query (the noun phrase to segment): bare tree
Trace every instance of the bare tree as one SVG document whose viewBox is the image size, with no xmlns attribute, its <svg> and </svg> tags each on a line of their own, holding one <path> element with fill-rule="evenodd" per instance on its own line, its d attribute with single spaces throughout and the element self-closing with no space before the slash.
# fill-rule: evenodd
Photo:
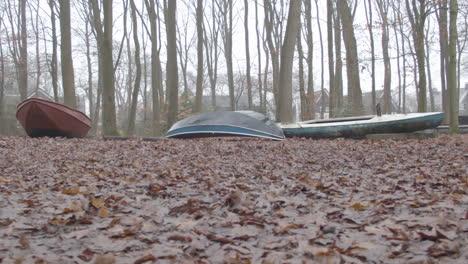
<svg viewBox="0 0 468 264">
<path fill-rule="evenodd" d="M 329 84 L 329 93 L 330 97 L 329 110 L 329 117 L 332 118 L 336 116 L 335 112 L 337 107 L 337 99 L 335 83 L 334 61 L 333 38 L 333 0 L 327 0 L 327 42 L 328 62 Z"/>
<path fill-rule="evenodd" d="M 336 12 L 334 12 L 334 33 L 335 55 L 336 59 L 335 60 L 335 79 L 334 84 L 335 86 L 337 107 L 336 108 L 336 116 L 340 115 L 341 117 L 343 110 L 344 106 L 343 101 L 343 64 L 341 48 L 342 48 L 341 25 L 341 17 L 338 8 L 336 8 Z"/>
<path fill-rule="evenodd" d="M 270 54 L 272 67 L 272 83 L 275 105 L 278 106 L 280 97 L 279 92 L 279 80 L 280 62 L 281 46 L 281 42 L 283 38 L 283 16 L 282 12 L 283 8 L 276 8 L 277 1 L 263 0 L 264 8 L 264 14 L 265 16 L 264 23 L 266 38 L 267 50 Z M 276 119 L 279 119 L 279 111 L 276 111 Z M 283 3 L 281 1 L 281 6 Z"/>
<path fill-rule="evenodd" d="M 59 17 L 60 17 L 61 55 L 62 84 L 64 93 L 64 104 L 72 108 L 76 108 L 76 99 L 74 77 L 73 58 L 72 54 L 71 31 L 71 24 L 70 19 L 71 15 L 70 10 L 70 0 L 60 0 L 60 12 Z"/>
<path fill-rule="evenodd" d="M 50 17 L 51 21 L 52 39 L 52 56 L 50 64 L 50 70 L 49 70 L 52 80 L 52 84 L 54 96 L 54 100 L 57 102 L 59 101 L 58 88 L 58 75 L 57 71 L 58 65 L 58 51 L 57 36 L 56 21 L 55 8 L 56 10 L 55 1 L 53 0 L 48 0 L 48 4 L 50 9 L 51 14 Z"/>
<path fill-rule="evenodd" d="M 371 0 L 367 0 L 367 4 L 365 0 L 364 2 L 364 3 L 366 11 L 365 13 L 367 22 L 367 27 L 369 32 L 369 36 L 371 48 L 371 85 L 372 87 L 371 91 L 372 103 L 372 110 L 375 115 L 376 109 L 375 110 L 376 103 L 376 97 L 375 70 L 375 46 L 374 42 L 373 23 L 373 13 L 372 2 Z M 375 0 L 378 1 L 382 1 L 380 0 Z M 384 72 L 387 73 L 387 71 Z M 387 0 L 382 0 L 385 1 Z"/>
<path fill-rule="evenodd" d="M 447 12 L 448 8 L 447 1 L 440 1 L 436 4 L 438 5 L 436 16 L 438 21 L 439 31 L 439 36 L 440 58 L 440 79 L 441 83 L 442 103 L 442 108 L 445 115 L 445 123 L 448 123 L 449 119 L 449 109 L 447 91 L 447 71 L 446 73 L 448 59 L 447 55 L 448 37 L 448 28 L 447 30 L 448 22 L 448 16 Z"/>
<path fill-rule="evenodd" d="M 202 111 L 203 84 L 204 70 L 204 64 L 203 51 L 204 47 L 203 42 L 204 44 L 203 33 L 203 0 L 197 0 L 196 14 L 197 36 L 197 72 L 196 87 L 196 91 L 195 102 L 193 110 L 194 113 Z"/>
<path fill-rule="evenodd" d="M 135 55 L 134 53 L 136 67 L 135 80 L 133 90 L 131 97 L 131 104 L 129 114 L 129 120 L 127 132 L 127 135 L 133 135 L 135 129 L 136 111 L 138 103 L 138 97 L 140 89 L 141 75 L 142 69 L 141 71 L 140 50 L 140 46 L 138 32 L 138 23 L 136 13 L 136 6 L 134 0 L 130 0 L 131 12 L 131 16 L 133 27 L 133 37 L 135 48 Z"/>
<path fill-rule="evenodd" d="M 145 0 L 145 5 L 148 13 L 150 26 L 151 52 L 151 80 L 152 102 L 153 118 L 152 123 L 152 127 L 153 135 L 156 136 L 161 133 L 160 125 L 161 121 L 160 107 L 161 97 L 163 97 L 162 86 L 162 69 L 159 50 L 158 45 L 158 36 L 159 38 L 157 22 L 159 18 L 157 11 L 157 7 L 153 0 Z"/>
<path fill-rule="evenodd" d="M 316 9 L 317 15 L 317 22 L 319 33 L 321 56 L 321 84 L 320 88 L 322 96 L 323 97 L 325 93 L 324 86 L 324 57 L 323 42 L 321 26 L 320 19 L 320 13 L 318 4 L 318 0 L 315 0 Z M 320 118 L 322 119 L 324 118 L 325 106 L 325 100 L 321 100 L 320 113 Z"/>
<path fill-rule="evenodd" d="M 427 0 L 410 0 L 405 0 L 408 16 L 411 24 L 412 30 L 413 42 L 416 55 L 417 64 L 418 68 L 418 74 L 419 78 L 417 87 L 418 89 L 418 112 L 427 112 L 427 94 L 426 96 L 427 86 L 425 60 L 425 47 L 424 42 L 425 39 L 424 34 L 425 22 L 429 13 L 426 7 L 427 3 Z"/>
<path fill-rule="evenodd" d="M 307 111 L 306 96 L 305 90 L 304 71 L 304 54 L 302 46 L 302 37 L 301 30 L 299 30 L 298 33 L 297 40 L 298 62 L 299 70 L 298 68 L 299 89 L 301 107 L 300 116 L 301 120 L 306 120 L 305 116 Z"/>
<path fill-rule="evenodd" d="M 176 16 L 177 0 L 170 0 L 167 4 L 164 0 L 165 6 L 165 20 L 166 26 L 167 48 L 167 67 L 166 71 L 167 77 L 168 105 L 167 124 L 167 128 L 169 128 L 177 121 L 178 113 L 178 78 L 177 55 L 176 26 Z"/>
<path fill-rule="evenodd" d="M 246 52 L 246 78 L 247 86 L 248 104 L 248 108 L 251 109 L 253 108 L 252 96 L 252 92 L 251 71 L 250 53 L 249 38 L 249 28 L 248 24 L 249 8 L 248 0 L 244 0 L 244 24 Z"/>
<path fill-rule="evenodd" d="M 360 84 L 359 69 L 359 65 L 357 51 L 357 45 L 353 25 L 353 18 L 351 10 L 348 5 L 347 0 L 338 0 L 338 8 L 341 16 L 343 28 L 343 35 L 346 51 L 346 59 L 347 63 L 346 67 L 347 71 L 348 93 L 348 101 L 351 105 L 350 112 L 353 115 L 361 115 L 363 112 L 362 93 Z"/>
<path fill-rule="evenodd" d="M 263 89 L 262 74 L 262 56 L 260 37 L 259 23 L 258 12 L 258 0 L 255 0 L 255 17 L 256 25 L 255 29 L 256 29 L 257 50 L 258 75 L 257 78 L 258 87 L 259 99 L 259 105 L 262 110 L 264 106 L 262 91 Z"/>
<path fill-rule="evenodd" d="M 213 109 L 217 108 L 216 107 L 216 91 L 218 68 L 218 62 L 219 54 L 218 41 L 220 30 L 220 26 L 218 25 L 220 20 L 219 16 L 221 12 L 217 12 L 217 7 L 216 0 L 211 0 L 211 20 L 207 18 L 204 21 L 204 45 L 206 53 L 206 62 L 209 80 L 210 84 L 211 96 L 211 101 Z"/>
<path fill-rule="evenodd" d="M 435 110 L 435 105 L 433 89 L 432 77 L 431 68 L 430 58 L 431 50 L 431 39 L 429 39 L 431 25 L 430 24 L 430 19 L 427 24 L 425 36 L 425 49 L 426 53 L 425 58 L 427 67 L 428 87 L 429 94 L 430 108 L 433 113 Z"/>
<path fill-rule="evenodd" d="M 290 3 L 287 24 L 284 41 L 282 47 L 280 71 L 279 86 L 280 84 L 278 110 L 279 122 L 292 122 L 294 119 L 292 108 L 292 67 L 294 54 L 295 42 L 296 41 L 299 29 L 301 8 L 302 1 L 291 1 Z"/>
<path fill-rule="evenodd" d="M 99 56 L 101 57 L 99 66 L 102 73 L 102 106 L 103 104 L 102 118 L 103 134 L 106 136 L 114 136 L 119 134 L 117 130 L 115 99 L 114 72 L 114 66 L 112 52 L 112 27 L 113 17 L 112 12 L 113 2 L 112 0 L 104 1 L 102 9 L 103 13 L 103 20 L 101 20 L 100 8 L 97 0 L 91 0 L 93 21 L 96 32 L 99 49 L 98 50 Z"/>
<path fill-rule="evenodd" d="M 189 86 L 188 81 L 188 73 L 187 75 L 188 68 L 188 64 L 190 55 L 189 53 L 192 45 L 195 40 L 195 33 L 189 36 L 189 26 L 190 20 L 188 16 L 178 22 L 176 27 L 177 33 L 176 42 L 177 40 L 177 52 L 179 56 L 179 62 L 182 74 L 182 78 L 184 85 L 183 94 L 188 95 Z"/>
<path fill-rule="evenodd" d="M 376 0 L 377 8 L 378 8 L 382 31 L 382 50 L 384 62 L 384 84 L 383 105 L 383 109 L 382 107 L 383 113 L 389 114 L 391 111 L 391 66 L 389 54 L 389 24 L 387 15 L 389 11 L 389 2 L 386 0 Z"/>
<path fill-rule="evenodd" d="M 450 124 L 449 133 L 459 133 L 459 122 L 458 118 L 459 112 L 459 103 L 458 98 L 456 69 L 457 63 L 457 56 L 456 47 L 458 39 L 457 30 L 457 26 L 458 4 L 457 0 L 450 0 L 449 5 L 449 20 L 450 18 L 449 27 L 448 62 L 447 72 L 448 74 L 447 83 L 449 98 L 450 112 Z"/>
<path fill-rule="evenodd" d="M 4 106 L 4 99 L 5 79 L 5 63 L 4 58 L 3 45 L 0 44 L 0 122 L 2 122 L 3 124 L 4 118 L 4 114 L 3 110 Z M 2 32 L 4 23 L 3 18 L 4 17 L 0 16 L 0 32 Z M 3 129 L 3 125 L 0 129 L 0 133 L 4 132 Z"/>
<path fill-rule="evenodd" d="M 7 43 L 9 51 L 12 56 L 17 72 L 17 78 L 19 91 L 21 100 L 25 100 L 28 92 L 28 48 L 27 35 L 26 0 L 20 0 L 17 8 L 14 7 L 11 0 L 6 1 L 7 7 L 6 16 L 10 24 L 9 30 L 5 25 L 5 31 L 8 37 L 7 39 Z M 4 25 L 5 21 L 3 21 Z"/>
<path fill-rule="evenodd" d="M 313 72 L 314 66 L 313 62 L 314 50 L 314 41 L 312 27 L 313 29 L 312 12 L 312 5 L 310 0 L 304 0 L 305 12 L 305 17 L 304 15 L 305 23 L 305 38 L 307 46 L 307 55 L 306 59 L 307 65 L 307 82 L 306 86 L 301 104 L 301 118 L 304 120 L 310 120 L 315 119 L 315 106 L 314 83 L 314 76 Z"/>
<path fill-rule="evenodd" d="M 226 61 L 227 72 L 229 92 L 230 104 L 231 110 L 236 110 L 235 105 L 235 98 L 233 69 L 232 54 L 232 43 L 233 25 L 232 8 L 233 10 L 232 0 L 223 0 L 221 1 L 217 1 L 218 7 L 222 14 L 222 29 L 221 33 L 223 40 L 224 53 Z"/>
</svg>

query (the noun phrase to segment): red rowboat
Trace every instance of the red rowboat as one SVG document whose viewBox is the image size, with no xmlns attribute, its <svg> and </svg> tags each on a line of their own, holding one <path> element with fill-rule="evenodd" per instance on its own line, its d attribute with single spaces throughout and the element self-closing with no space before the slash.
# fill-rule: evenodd
<svg viewBox="0 0 468 264">
<path fill-rule="evenodd" d="M 57 137 L 78 138 L 85 137 L 91 127 L 91 120 L 84 113 L 61 104 L 51 101 L 38 98 L 30 98 L 20 103 L 17 107 L 16 117 L 30 137 L 42 137 L 46 136 L 51 137 Z"/>
</svg>

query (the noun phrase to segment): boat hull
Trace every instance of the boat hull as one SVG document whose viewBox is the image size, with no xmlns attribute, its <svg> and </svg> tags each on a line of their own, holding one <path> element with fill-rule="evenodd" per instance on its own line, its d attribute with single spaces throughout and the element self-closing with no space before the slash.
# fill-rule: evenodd
<svg viewBox="0 0 468 264">
<path fill-rule="evenodd" d="M 16 117 L 27 133 L 31 137 L 57 137 L 78 138 L 85 137 L 91 127 L 91 120 L 85 114 L 81 112 L 58 103 L 38 98 L 30 98 L 20 103 L 17 108 Z"/>
<path fill-rule="evenodd" d="M 344 121 L 334 122 L 334 121 L 318 123 L 308 123 L 286 124 L 281 126 L 286 137 L 326 138 L 337 138 L 341 137 L 348 138 L 363 138 L 369 134 L 400 133 L 409 133 L 437 127 L 442 123 L 444 114 L 438 113 L 418 113 L 403 115 L 386 116 L 378 117 L 378 116 L 362 120 L 352 121 Z"/>
<path fill-rule="evenodd" d="M 173 125 L 166 134 L 166 137 L 179 138 L 219 137 L 226 136 L 245 136 L 266 138 L 278 140 L 284 139 L 284 135 L 282 130 L 278 125 L 267 118 L 262 114 L 251 111 L 226 111 L 222 112 L 213 112 L 198 114 L 181 120 Z"/>
</svg>

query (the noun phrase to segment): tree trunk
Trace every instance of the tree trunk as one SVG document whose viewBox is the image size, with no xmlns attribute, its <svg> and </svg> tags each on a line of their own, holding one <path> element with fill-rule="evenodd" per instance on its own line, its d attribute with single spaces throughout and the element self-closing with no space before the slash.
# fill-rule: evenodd
<svg viewBox="0 0 468 264">
<path fill-rule="evenodd" d="M 232 111 L 236 110 L 235 96 L 234 85 L 233 66 L 232 55 L 232 32 L 233 28 L 232 23 L 232 0 L 225 0 L 228 2 L 224 2 L 223 12 L 224 40 L 224 51 L 226 62 L 228 82 L 229 93 L 230 103 L 230 107 Z"/>
<path fill-rule="evenodd" d="M 445 114 L 444 119 L 444 123 L 449 123 L 449 109 L 447 91 L 447 71 L 446 73 L 448 57 L 447 59 L 448 35 L 447 26 L 448 22 L 447 13 L 448 6 L 447 5 L 447 1 L 440 1 L 438 4 L 438 12 L 436 12 L 439 28 L 439 36 L 440 58 L 440 77 L 441 83 L 442 105 L 442 110 Z"/>
<path fill-rule="evenodd" d="M 283 43 L 281 57 L 280 75 L 279 82 L 280 88 L 279 93 L 280 97 L 278 109 L 279 122 L 293 122 L 294 118 L 292 108 L 292 68 L 294 53 L 295 42 L 299 31 L 301 8 L 302 1 L 290 1 L 288 18 L 284 41 Z"/>
<path fill-rule="evenodd" d="M 54 96 L 54 100 L 59 103 L 58 84 L 58 76 L 57 69 L 58 65 L 57 58 L 57 45 L 58 47 L 57 40 L 56 24 L 55 13 L 55 1 L 53 0 L 49 0 L 48 2 L 51 13 L 51 19 L 52 41 L 52 59 L 51 63 L 50 72 L 52 80 L 52 84 Z"/>
<path fill-rule="evenodd" d="M 307 70 L 307 88 L 305 92 L 305 113 L 302 120 L 311 120 L 315 119 L 315 101 L 314 86 L 313 61 L 314 49 L 313 45 L 312 16 L 312 12 L 311 1 L 307 0 L 304 0 L 305 10 L 306 32 L 307 52 L 307 56 L 306 60 L 308 65 Z"/>
<path fill-rule="evenodd" d="M 249 36 L 248 15 L 249 14 L 248 10 L 248 0 L 244 0 L 244 13 L 245 11 L 244 20 L 245 37 L 246 53 L 246 79 L 247 87 L 248 103 L 248 107 L 251 111 L 253 108 L 252 89 L 251 78 L 251 74 L 250 55 Z"/>
<path fill-rule="evenodd" d="M 176 25 L 176 0 L 171 0 L 167 2 L 166 17 L 165 21 L 166 23 L 167 49 L 167 68 L 166 72 L 167 78 L 168 101 L 167 130 L 177 121 L 178 115 L 178 78 L 177 55 Z"/>
<path fill-rule="evenodd" d="M 298 62 L 299 70 L 298 68 L 299 78 L 299 83 L 300 105 L 300 119 L 302 120 L 306 120 L 305 117 L 307 110 L 305 87 L 304 76 L 304 69 L 303 58 L 304 56 L 302 46 L 302 41 L 301 30 L 299 30 L 298 33 L 297 40 Z"/>
<path fill-rule="evenodd" d="M 71 38 L 70 5 L 70 0 L 60 0 L 60 20 L 61 42 L 61 59 L 62 81 L 63 88 L 64 94 L 64 104 L 72 108 L 76 108 L 76 100 L 74 78 L 73 60 L 72 51 Z"/>
<path fill-rule="evenodd" d="M 89 28 L 89 24 L 87 21 L 85 24 L 85 38 L 86 52 L 86 56 L 88 75 L 88 96 L 89 110 L 90 116 L 92 116 L 94 112 L 95 107 L 94 106 L 94 102 L 93 81 L 93 73 L 91 57 L 90 36 Z M 88 16 L 88 20 L 89 18 L 89 14 L 87 14 Z"/>
<path fill-rule="evenodd" d="M 100 69 L 102 73 L 102 116 L 103 136 L 118 136 L 116 117 L 115 98 L 114 73 L 114 68 L 112 52 L 112 24 L 113 20 L 112 11 L 112 0 L 104 1 L 103 6 L 103 21 L 101 21 L 98 3 L 96 0 L 92 0 L 93 19 L 95 24 L 96 32 L 98 37 L 99 55 L 101 59 L 100 65 Z"/>
<path fill-rule="evenodd" d="M 416 0 L 412 0 L 411 7 L 409 1 L 410 0 L 406 0 L 407 11 L 410 21 L 412 27 L 412 31 L 415 53 L 416 51 L 416 58 L 419 78 L 417 87 L 418 91 L 418 112 L 427 112 L 427 98 L 426 91 L 427 85 L 426 80 L 425 53 L 424 49 L 425 49 L 424 43 L 425 39 L 424 34 L 424 29 L 425 21 L 427 16 L 426 9 L 426 0 L 419 0 L 419 7 L 416 3 Z"/>
<path fill-rule="evenodd" d="M 383 113 L 390 114 L 391 110 L 391 66 L 389 54 L 389 36 L 388 23 L 388 19 L 387 15 L 389 10 L 388 5 L 390 4 L 384 0 L 377 0 L 376 2 L 377 4 L 381 21 L 382 33 L 382 50 L 384 61 L 384 83 L 383 106 Z M 375 107 L 375 104 L 372 106 Z"/>
<path fill-rule="evenodd" d="M 263 105 L 264 105 L 262 93 L 263 88 L 262 77 L 262 62 L 260 36 L 259 24 L 258 13 L 258 2 L 259 1 L 255 0 L 255 7 L 256 35 L 257 44 L 258 72 L 258 79 L 257 81 L 258 85 L 259 99 L 259 103 L 260 109 L 263 109 Z"/>
<path fill-rule="evenodd" d="M 449 27 L 449 33 L 448 56 L 448 70 L 447 68 L 448 76 L 448 92 L 449 96 L 450 116 L 450 125 L 449 132 L 452 134 L 459 133 L 459 122 L 458 118 L 459 112 L 459 104 L 457 86 L 456 65 L 457 67 L 457 56 L 456 47 L 458 39 L 457 32 L 457 26 L 458 4 L 457 0 L 450 0 L 449 5 L 450 22 Z"/>
<path fill-rule="evenodd" d="M 427 30 L 425 36 L 426 56 L 425 56 L 427 67 L 428 86 L 429 96 L 430 106 L 431 112 L 435 112 L 435 106 L 433 89 L 432 76 L 431 72 L 430 55 L 431 52 L 430 47 L 428 36 L 430 27 L 429 22 L 428 25 Z"/>
<path fill-rule="evenodd" d="M 133 92 L 131 98 L 131 104 L 129 114 L 129 122 L 127 131 L 127 135 L 132 136 L 135 132 L 136 113 L 138 102 L 138 97 L 140 89 L 141 75 L 140 47 L 138 33 L 138 24 L 136 14 L 136 8 L 134 0 L 130 0 L 131 8 L 131 15 L 133 27 L 133 36 L 135 47 L 135 60 L 136 72 L 134 85 Z"/>
<path fill-rule="evenodd" d="M 21 34 L 20 60 L 19 75 L 20 79 L 19 84 L 21 100 L 25 100 L 27 96 L 28 90 L 28 53 L 27 30 L 26 7 L 27 0 L 20 0 L 20 4 Z"/>
<path fill-rule="evenodd" d="M 160 98 L 162 95 L 161 91 L 162 89 L 162 74 L 160 57 L 158 47 L 158 31 L 156 22 L 158 21 L 158 17 L 156 13 L 156 8 L 153 0 L 145 0 L 145 5 L 147 9 L 150 22 L 151 40 L 151 81 L 152 103 L 152 110 L 153 114 L 152 123 L 152 132 L 153 136 L 159 136 L 161 132 L 160 123 L 161 123 L 160 104 Z"/>
<path fill-rule="evenodd" d="M 371 49 L 371 82 L 372 90 L 371 88 L 372 106 L 372 114 L 376 114 L 376 94 L 375 73 L 375 46 L 374 42 L 373 23 L 373 15 L 372 2 L 371 0 L 367 0 L 368 4 L 368 12 L 366 12 L 366 17 L 368 25 L 368 29 L 369 33 Z M 366 5 L 366 1 L 364 1 L 365 7 Z M 369 17 L 367 17 L 367 13 L 369 13 Z M 384 73 L 387 73 L 386 69 Z M 382 40 L 382 45 L 383 43 L 383 38 Z M 375 0 L 378 1 L 380 0 Z"/>
<path fill-rule="evenodd" d="M 354 33 L 353 22 L 351 11 L 346 0 L 338 0 L 339 11 L 341 15 L 342 22 L 343 28 L 343 36 L 346 50 L 347 70 L 348 93 L 348 97 L 351 103 L 350 114 L 353 115 L 362 115 L 363 113 L 362 93 L 360 85 L 359 68 L 359 64 L 357 52 L 357 47 L 355 35 Z"/>
<path fill-rule="evenodd" d="M 265 17 L 264 21 L 266 36 L 266 40 L 268 45 L 268 49 L 271 57 L 272 69 L 272 75 L 273 79 L 272 82 L 275 105 L 278 109 L 280 95 L 279 94 L 279 68 L 280 70 L 279 54 L 282 54 L 279 46 L 275 45 L 274 34 L 273 29 L 275 25 L 275 21 L 272 3 L 268 0 L 264 0 L 264 11 Z M 279 120 L 279 112 L 277 109 L 276 114 L 276 120 Z"/>
<path fill-rule="evenodd" d="M 325 106 L 325 102 L 324 97 L 325 99 L 324 81 L 324 57 L 323 42 L 321 26 L 320 19 L 320 13 L 318 5 L 318 0 L 315 0 L 317 15 L 317 22 L 319 33 L 320 44 L 321 56 L 321 84 L 320 88 L 322 97 L 320 108 L 320 119 L 324 119 Z"/>
<path fill-rule="evenodd" d="M 341 44 L 342 40 L 341 35 L 341 17 L 338 10 L 336 10 L 334 20 L 334 25 L 335 47 L 336 60 L 335 63 L 335 84 L 337 108 L 337 115 L 342 116 L 344 108 L 343 95 L 343 76 L 342 72 L 343 64 L 341 52 Z"/>
<path fill-rule="evenodd" d="M 196 94 L 194 107 L 193 111 L 194 113 L 201 112 L 202 108 L 203 86 L 204 69 L 203 46 L 204 41 L 203 38 L 203 0 L 197 0 L 196 18 L 197 32 L 197 69 L 196 90 Z"/>
<path fill-rule="evenodd" d="M 328 62 L 329 84 L 329 97 L 330 95 L 329 102 L 329 117 L 334 119 L 337 105 L 336 97 L 335 80 L 335 76 L 333 62 L 334 62 L 333 43 L 333 0 L 327 0 L 327 40 Z"/>
<path fill-rule="evenodd" d="M 401 24 L 402 22 L 398 19 L 397 12 L 397 8 L 394 4 L 393 9 L 393 14 L 395 21 L 396 19 L 396 23 L 393 27 L 395 37 L 395 41 L 397 56 L 397 63 L 398 83 L 398 113 L 401 113 L 402 83 L 401 71 L 400 56 L 402 54 L 400 50 L 400 45 L 398 37 L 397 24 Z"/>
<path fill-rule="evenodd" d="M 0 61 L 0 76 L 2 76 L 0 79 L 0 123 L 1 121 L 3 125 L 4 123 L 4 96 L 5 80 L 4 75 L 5 77 L 5 63 L 3 59 L 4 58 L 3 47 L 4 46 L 0 45 L 0 58 L 2 58 Z M 2 29 L 3 22 L 1 17 L 0 20 L 0 32 L 2 32 L 3 28 Z M 4 126 L 0 126 L 0 132 L 2 135 L 5 131 L 4 130 Z"/>
</svg>

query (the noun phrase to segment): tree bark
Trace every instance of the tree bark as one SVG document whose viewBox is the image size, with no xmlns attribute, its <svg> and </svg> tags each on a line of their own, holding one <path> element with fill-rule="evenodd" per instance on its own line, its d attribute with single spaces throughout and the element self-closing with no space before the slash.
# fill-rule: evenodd
<svg viewBox="0 0 468 264">
<path fill-rule="evenodd" d="M 416 4 L 416 0 L 411 0 L 411 6 L 408 0 L 406 0 L 407 11 L 412 28 L 412 32 L 414 48 L 416 53 L 416 59 L 417 63 L 419 80 L 418 81 L 418 112 L 427 112 L 427 97 L 426 93 L 427 89 L 426 77 L 425 56 L 425 48 L 424 44 L 425 40 L 424 33 L 425 21 L 427 16 L 426 7 L 426 0 L 418 0 L 419 4 L 420 5 Z"/>
<path fill-rule="evenodd" d="M 274 38 L 281 34 L 278 32 L 274 33 L 274 27 L 279 25 L 277 20 L 275 24 L 275 16 L 272 4 L 270 0 L 264 0 L 264 16 L 265 14 L 264 24 L 266 36 L 266 41 L 270 55 L 271 59 L 272 69 L 272 83 L 275 106 L 278 107 L 280 95 L 279 94 L 279 71 L 280 67 L 279 54 L 281 54 L 281 47 L 276 44 L 278 39 Z M 276 111 L 276 119 L 279 120 L 279 111 Z"/>
<path fill-rule="evenodd" d="M 304 56 L 302 46 L 302 41 L 301 30 L 299 30 L 298 33 L 297 40 L 298 62 L 299 70 L 298 68 L 299 79 L 299 83 L 300 105 L 300 119 L 302 120 L 306 120 L 305 117 L 307 110 L 305 87 L 304 76 L 304 67 L 303 58 Z"/>
<path fill-rule="evenodd" d="M 329 84 L 329 117 L 334 118 L 336 114 L 337 100 L 336 90 L 335 85 L 334 60 L 333 39 L 333 0 L 327 0 L 327 40 L 328 62 Z"/>
<path fill-rule="evenodd" d="M 167 7 L 165 11 L 166 15 L 165 19 L 166 25 L 167 49 L 167 67 L 166 71 L 167 79 L 168 101 L 167 130 L 177 121 L 178 115 L 178 78 L 177 55 L 176 25 L 176 16 L 177 0 L 171 0 L 167 2 Z"/>
<path fill-rule="evenodd" d="M 118 134 L 116 117 L 115 98 L 114 73 L 114 68 L 112 52 L 112 26 L 113 18 L 112 11 L 113 1 L 111 0 L 103 2 L 103 20 L 101 21 L 99 8 L 97 0 L 92 0 L 93 19 L 95 24 L 96 31 L 98 38 L 99 53 L 101 58 L 100 69 L 102 73 L 102 116 L 103 136 L 117 136 Z"/>
<path fill-rule="evenodd" d="M 52 80 L 52 84 L 54 96 L 54 100 L 59 103 L 58 84 L 58 76 L 57 69 L 58 65 L 57 52 L 58 54 L 57 48 L 58 44 L 57 43 L 57 32 L 56 28 L 55 7 L 55 1 L 53 0 L 49 0 L 48 2 L 51 13 L 51 19 L 52 41 L 52 59 L 50 67 L 50 72 Z"/>
<path fill-rule="evenodd" d="M 343 75 L 342 71 L 343 65 L 341 50 L 341 44 L 342 40 L 341 35 L 341 17 L 338 10 L 336 10 L 334 18 L 334 25 L 335 47 L 336 60 L 335 63 L 335 84 L 337 108 L 336 111 L 337 112 L 336 116 L 342 116 L 344 108 L 343 97 Z"/>
<path fill-rule="evenodd" d="M 248 103 L 248 107 L 251 111 L 253 108 L 252 90 L 251 75 L 250 54 L 249 38 L 249 34 L 248 17 L 249 13 L 248 10 L 249 2 L 248 0 L 244 0 L 244 27 L 245 33 L 246 65 L 246 79 L 247 89 Z"/>
<path fill-rule="evenodd" d="M 145 5 L 147 9 L 150 22 L 151 40 L 151 81 L 152 103 L 152 110 L 153 114 L 152 121 L 152 132 L 153 136 L 159 136 L 161 132 L 160 123 L 161 123 L 160 104 L 160 98 L 162 95 L 161 91 L 162 89 L 162 68 L 161 64 L 159 51 L 158 46 L 158 30 L 156 22 L 158 21 L 158 17 L 156 11 L 156 7 L 153 0 L 145 0 Z"/>
<path fill-rule="evenodd" d="M 258 77 L 257 83 L 258 83 L 259 103 L 260 109 L 264 109 L 263 107 L 264 105 L 262 93 L 263 88 L 262 77 L 262 55 L 260 37 L 259 23 L 258 14 L 258 0 L 255 0 L 255 7 L 256 35 L 257 44 L 258 72 Z"/>
<path fill-rule="evenodd" d="M 230 103 L 230 107 L 232 111 L 236 110 L 235 94 L 234 87 L 233 65 L 232 56 L 232 33 L 233 27 L 232 22 L 233 24 L 232 15 L 232 0 L 224 0 L 222 5 L 223 21 L 224 46 L 224 53 L 226 61 L 227 72 L 229 93 Z"/>
<path fill-rule="evenodd" d="M 307 0 L 304 0 L 305 10 L 306 35 L 307 49 L 307 56 L 306 60 L 308 65 L 307 68 L 307 88 L 305 92 L 305 112 L 304 117 L 303 115 L 304 120 L 311 120 L 315 119 L 315 104 L 314 83 L 314 79 L 313 68 L 314 70 L 313 59 L 314 53 L 312 23 L 313 25 L 312 18 L 312 12 L 311 1 Z"/>
<path fill-rule="evenodd" d="M 321 56 L 321 84 L 320 88 L 322 96 L 322 98 L 320 108 L 320 118 L 324 120 L 325 104 L 326 100 L 322 100 L 325 98 L 324 81 L 324 57 L 323 42 L 321 26 L 320 19 L 320 13 L 318 5 L 318 0 L 315 0 L 317 15 L 317 22 L 319 33 L 320 44 Z"/>
<path fill-rule="evenodd" d="M 447 68 L 448 76 L 448 92 L 449 96 L 450 116 L 450 124 L 449 133 L 453 134 L 455 133 L 459 133 L 459 122 L 458 118 L 459 112 L 459 104 L 457 86 L 457 77 L 456 73 L 457 59 L 457 54 L 456 47 L 458 39 L 457 30 L 457 26 L 458 4 L 457 0 L 450 0 L 449 5 L 449 14 L 450 18 L 449 27 L 449 33 L 448 56 L 448 70 Z"/>
<path fill-rule="evenodd" d="M 371 49 L 371 83 L 372 89 L 371 87 L 372 107 L 372 114 L 376 114 L 376 93 L 375 72 L 375 46 L 374 42 L 373 23 L 373 17 L 372 2 L 371 0 L 367 0 L 368 6 L 368 12 L 366 12 L 366 18 L 368 22 L 368 25 L 367 25 L 369 33 Z M 366 1 L 364 1 L 365 7 L 366 5 Z M 369 13 L 369 17 L 367 17 L 367 13 Z M 382 39 L 382 43 L 383 45 L 383 41 Z M 387 73 L 387 71 L 384 72 Z M 375 0 L 378 1 L 380 0 Z"/>
<path fill-rule="evenodd" d="M 194 113 L 201 112 L 202 108 L 203 86 L 204 69 L 203 46 L 204 41 L 203 38 L 203 0 L 197 0 L 196 16 L 197 34 L 197 70 L 196 89 L 196 93 L 195 102 L 193 110 Z"/>
<path fill-rule="evenodd" d="M 350 113 L 352 115 L 362 115 L 363 113 L 362 93 L 360 85 L 359 68 L 359 64 L 357 52 L 357 47 L 356 40 L 354 32 L 352 14 L 347 2 L 347 0 L 338 0 L 339 11 L 341 15 L 342 22 L 343 28 L 343 36 L 346 50 L 347 70 L 348 93 L 348 97 L 350 104 L 351 102 Z"/>
<path fill-rule="evenodd" d="M 60 0 L 60 20 L 61 42 L 61 59 L 62 81 L 63 88 L 64 94 L 64 104 L 72 108 L 76 108 L 76 99 L 74 79 L 74 75 L 73 62 L 71 37 L 70 6 L 70 0 Z"/>
<path fill-rule="evenodd" d="M 129 114 L 129 122 L 127 131 L 127 135 L 132 136 L 135 132 L 136 113 L 138 102 L 138 97 L 140 89 L 141 75 L 140 47 L 139 41 L 138 30 L 138 25 L 136 13 L 136 6 L 134 0 L 130 0 L 131 8 L 131 15 L 133 27 L 133 37 L 135 48 L 135 63 L 136 69 L 134 86 L 133 91 L 131 98 L 131 104 Z"/>
<path fill-rule="evenodd" d="M 278 106 L 279 122 L 293 122 L 294 118 L 292 108 L 292 66 L 294 54 L 295 41 L 296 41 L 300 23 L 300 17 L 302 1 L 290 1 L 289 11 L 285 36 L 282 48 L 281 58 L 280 75 L 279 82 L 280 88 L 279 92 L 280 98 Z"/>
<path fill-rule="evenodd" d="M 391 110 L 391 66 L 389 54 L 389 41 L 388 18 L 387 14 L 389 10 L 388 5 L 390 4 L 384 0 L 376 0 L 377 5 L 381 21 L 382 33 L 382 50 L 384 62 L 384 86 L 383 103 L 383 107 L 382 109 L 384 114 L 390 114 Z M 375 107 L 375 104 L 372 106 Z"/>
<path fill-rule="evenodd" d="M 448 57 L 447 59 L 448 37 L 448 32 L 447 28 L 448 20 L 448 16 L 447 12 L 448 8 L 447 1 L 440 1 L 438 4 L 438 12 L 436 12 L 437 17 L 438 21 L 439 31 L 439 36 L 440 58 L 440 77 L 441 83 L 442 105 L 442 110 L 445 114 L 444 123 L 449 123 L 449 109 L 447 91 L 447 71 L 446 73 Z"/>
</svg>

